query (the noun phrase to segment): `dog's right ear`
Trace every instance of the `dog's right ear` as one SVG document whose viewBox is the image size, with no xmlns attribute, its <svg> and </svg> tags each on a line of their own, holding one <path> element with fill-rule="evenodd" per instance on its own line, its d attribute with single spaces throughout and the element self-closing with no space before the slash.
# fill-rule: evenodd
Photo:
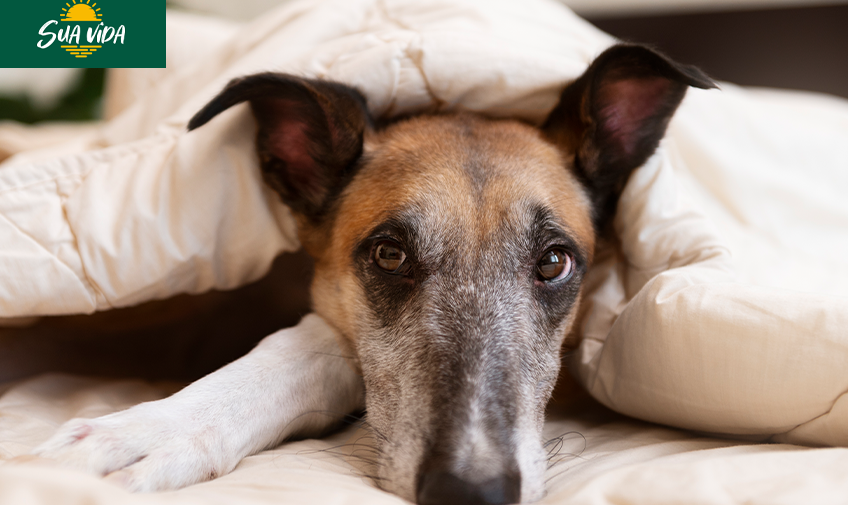
<svg viewBox="0 0 848 505">
<path fill-rule="evenodd" d="M 573 157 L 573 167 L 588 189 L 593 200 L 594 220 L 597 231 L 602 231 L 615 213 L 618 198 L 632 171 L 643 164 L 656 149 L 672 116 L 690 86 L 705 89 L 716 87 L 715 83 L 697 68 L 676 63 L 646 46 L 622 44 L 610 48 L 597 57 L 582 76 L 564 89 L 558 104 L 550 114 L 542 128 L 546 137 L 560 147 L 562 151 Z"/>
<path fill-rule="evenodd" d="M 258 124 L 257 147 L 261 166 L 266 182 L 281 195 L 284 202 L 297 212 L 317 224 L 325 214 L 328 205 L 350 180 L 362 151 L 364 133 L 372 124 L 365 99 L 357 90 L 341 84 L 327 81 L 306 79 L 286 74 L 262 73 L 233 80 L 210 102 L 191 119 L 188 125 L 189 131 L 202 126 L 218 114 L 238 103 L 249 101 Z"/>
</svg>

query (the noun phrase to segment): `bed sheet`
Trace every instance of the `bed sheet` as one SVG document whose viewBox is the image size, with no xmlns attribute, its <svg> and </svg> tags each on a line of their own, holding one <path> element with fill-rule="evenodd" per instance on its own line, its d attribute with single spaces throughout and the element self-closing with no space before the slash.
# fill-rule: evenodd
<svg viewBox="0 0 848 505">
<path fill-rule="evenodd" d="M 20 505 L 108 505 L 275 504 L 400 504 L 408 502 L 378 489 L 368 476 L 369 436 L 365 429 L 355 424 L 325 438 L 290 442 L 243 460 L 231 474 L 177 491 L 151 494 L 131 494 L 98 478 L 61 468 L 53 462 L 26 455 L 30 449 L 49 436 L 60 423 L 71 418 L 104 415 L 140 402 L 161 398 L 174 390 L 174 384 L 94 379 L 52 373 L 5 386 L 0 399 L 0 503 Z M 539 504 L 600 505 L 642 505 L 687 504 L 710 505 L 843 504 L 848 492 L 848 448 L 811 449 L 787 444 L 765 444 L 715 438 L 638 421 L 615 413 L 592 401 L 549 416 L 544 432 L 551 464 L 547 472 L 548 493 Z"/>
</svg>

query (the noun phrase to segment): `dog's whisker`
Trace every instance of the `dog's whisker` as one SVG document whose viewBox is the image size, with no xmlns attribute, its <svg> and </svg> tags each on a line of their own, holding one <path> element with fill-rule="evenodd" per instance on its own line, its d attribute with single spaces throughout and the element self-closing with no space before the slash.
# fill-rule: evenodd
<svg viewBox="0 0 848 505">
<path fill-rule="evenodd" d="M 543 444 L 543 447 L 547 447 L 553 443 L 557 442 L 561 442 L 565 440 L 569 435 L 575 435 L 584 439 L 585 442 L 585 436 L 580 433 L 579 431 L 571 430 L 549 439 Z"/>
<path fill-rule="evenodd" d="M 375 436 L 370 430 L 366 430 L 366 431 L 361 432 L 357 438 L 357 441 L 366 440 L 378 440 Z"/>
<path fill-rule="evenodd" d="M 305 350 L 304 349 L 303 353 L 308 354 L 321 355 L 325 356 L 336 357 L 348 360 L 351 360 L 355 358 L 353 356 L 349 356 L 331 353 L 317 351 Z"/>
<path fill-rule="evenodd" d="M 585 450 L 587 446 L 587 438 L 579 432 L 575 431 L 569 431 L 548 440 L 543 444 L 543 448 L 548 448 L 547 458 L 546 472 L 559 465 L 573 459 L 585 459 L 580 456 Z M 564 449 L 566 438 L 572 435 L 580 436 L 583 442 L 583 447 L 576 452 L 569 452 L 565 453 L 561 452 Z"/>
<path fill-rule="evenodd" d="M 390 440 L 386 436 L 377 429 L 371 423 L 364 419 L 360 419 L 361 426 L 366 427 L 374 437 L 378 439 L 382 442 L 386 443 Z"/>
<path fill-rule="evenodd" d="M 321 450 L 317 452 L 325 453 L 345 458 L 352 458 L 357 460 L 374 466 L 379 465 L 377 460 L 349 453 L 335 451 L 325 450 Z"/>
<path fill-rule="evenodd" d="M 322 411 L 316 411 L 318 410 L 309 412 L 336 414 L 341 416 L 340 421 L 350 425 L 358 425 L 361 427 L 367 428 L 373 436 L 383 441 L 387 441 L 387 438 L 369 422 L 360 415 L 328 410 Z"/>
<path fill-rule="evenodd" d="M 368 446 L 363 446 L 355 443 L 352 444 L 354 448 L 354 452 L 364 452 L 371 455 L 371 457 L 377 457 L 380 455 L 380 451 L 372 447 Z"/>
<path fill-rule="evenodd" d="M 548 459 L 549 464 L 549 468 L 566 461 L 575 459 L 586 460 L 586 458 L 582 457 L 581 453 L 562 453 Z"/>
<path fill-rule="evenodd" d="M 358 476 L 368 478 L 377 481 L 389 481 L 386 478 L 374 475 L 366 474 L 361 474 Z"/>
<path fill-rule="evenodd" d="M 375 438 L 371 433 L 366 433 L 356 438 L 353 442 L 341 444 L 322 449 L 317 449 L 312 453 L 317 453 L 321 452 L 344 458 L 351 458 L 378 468 L 380 464 L 379 458 L 381 453 L 377 448 L 366 442 L 366 440 L 374 440 Z"/>
<path fill-rule="evenodd" d="M 298 455 L 310 455 L 323 453 L 342 458 L 351 458 L 366 463 L 375 467 L 379 465 L 379 461 L 376 459 L 363 456 L 350 452 L 346 452 L 338 450 L 339 449 L 350 446 L 350 444 L 340 444 L 342 445 L 327 448 L 306 450 L 297 452 Z"/>
<path fill-rule="evenodd" d="M 542 447 L 544 448 L 548 448 L 550 444 L 547 454 L 548 458 L 549 458 L 558 453 L 562 448 L 564 444 L 562 437 L 558 437 L 549 441 Z"/>
<path fill-rule="evenodd" d="M 570 468 L 566 468 L 546 478 L 544 482 L 545 482 L 546 486 L 552 481 L 560 477 L 566 473 L 570 470 Z"/>
<path fill-rule="evenodd" d="M 367 464 L 374 470 L 378 469 L 385 463 L 377 459 L 363 456 L 356 454 L 357 451 L 370 451 L 374 452 L 375 456 L 380 453 L 369 446 L 359 445 L 358 440 L 352 443 L 343 444 L 323 449 L 314 450 L 313 453 L 326 453 L 337 457 L 346 458 L 350 458 Z M 382 477 L 373 472 L 365 472 L 358 468 L 352 467 L 351 473 L 363 479 L 369 479 L 379 487 L 391 480 L 385 477 Z M 347 447 L 354 447 L 353 451 L 349 452 L 339 451 Z"/>
<path fill-rule="evenodd" d="M 367 454 L 368 456 L 366 457 L 378 458 L 380 454 L 378 451 L 373 451 L 360 449 L 356 449 L 355 452 L 363 452 Z"/>
<path fill-rule="evenodd" d="M 557 455 L 562 448 L 564 447 L 566 438 L 570 435 L 575 435 L 581 438 L 584 446 L 580 449 L 579 453 L 582 453 L 587 448 L 587 440 L 585 436 L 579 432 L 575 431 L 569 431 L 550 439 L 543 444 L 544 449 L 550 447 L 548 453 L 549 459 Z"/>
<path fill-rule="evenodd" d="M 568 461 L 575 459 L 585 460 L 587 459 L 578 454 L 568 453 L 562 455 L 558 459 L 554 460 L 550 460 L 546 468 L 546 471 L 551 469 Z"/>
<path fill-rule="evenodd" d="M 346 443 L 340 444 L 319 450 L 335 450 L 342 449 L 348 447 L 352 448 L 356 451 L 366 451 L 370 450 L 375 453 L 380 453 L 376 449 L 364 444 L 358 443 L 358 439 L 357 441 Z"/>
<path fill-rule="evenodd" d="M 378 450 L 374 443 L 374 442 L 378 442 L 378 439 L 374 437 L 369 434 L 358 437 L 354 443 L 376 450 Z"/>
</svg>

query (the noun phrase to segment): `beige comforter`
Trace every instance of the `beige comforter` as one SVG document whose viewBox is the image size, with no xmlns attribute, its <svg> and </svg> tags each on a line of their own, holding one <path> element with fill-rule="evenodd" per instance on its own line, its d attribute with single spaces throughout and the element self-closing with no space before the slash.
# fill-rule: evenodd
<svg viewBox="0 0 848 505">
<path fill-rule="evenodd" d="M 396 115 L 435 105 L 539 121 L 555 103 L 559 90 L 612 41 L 556 3 L 547 0 L 419 2 L 409 0 L 308 0 L 288 5 L 245 27 L 179 15 L 169 16 L 169 69 L 116 72 L 106 107 L 117 115 L 106 123 L 78 132 L 0 126 L 0 148 L 13 155 L 0 166 L 0 318 L 90 312 L 188 292 L 232 288 L 264 275 L 276 254 L 298 248 L 289 211 L 262 185 L 252 147 L 254 126 L 248 110 L 237 106 L 197 132 L 185 133 L 186 121 L 233 76 L 269 69 L 340 80 L 362 88 L 375 115 Z M 593 396 L 611 409 L 646 420 L 687 429 L 814 446 L 848 447 L 848 102 L 812 94 L 743 89 L 727 84 L 719 91 L 690 90 L 658 153 L 630 178 L 615 223 L 623 248 L 608 255 L 587 280 L 589 310 L 573 370 Z M 628 421 L 600 409 L 601 414 L 549 422 L 549 436 L 573 430 L 584 437 L 566 436 L 561 454 L 575 454 L 551 469 L 549 503 L 844 503 L 848 492 L 848 448 L 813 449 L 792 445 L 746 445 Z M 0 503 L 227 502 L 390 502 L 398 499 L 375 490 L 351 458 L 318 451 L 356 438 L 348 431 L 327 440 L 298 442 L 248 459 L 230 476 L 172 494 L 131 497 L 94 479 L 35 463 L 19 465 L 16 460 L 66 418 L 102 414 L 164 393 L 150 384 L 98 383 L 62 376 L 49 376 L 10 386 L 0 402 Z"/>
</svg>

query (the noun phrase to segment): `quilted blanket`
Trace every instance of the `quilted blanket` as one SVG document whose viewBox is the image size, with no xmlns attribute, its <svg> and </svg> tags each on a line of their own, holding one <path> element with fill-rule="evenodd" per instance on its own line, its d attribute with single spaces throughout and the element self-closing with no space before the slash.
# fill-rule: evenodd
<svg viewBox="0 0 848 505">
<path fill-rule="evenodd" d="M 741 485 L 739 494 L 707 493 L 701 503 L 800 503 L 790 497 L 815 496 L 821 503 L 846 494 L 847 464 L 848 415 L 848 101 L 807 93 L 742 88 L 723 83 L 720 90 L 690 90 L 657 153 L 629 179 L 614 223 L 621 247 L 603 252 L 587 279 L 581 343 L 570 369 L 595 399 L 610 409 L 639 419 L 698 432 L 795 445 L 749 445 L 620 421 L 622 441 L 634 430 L 645 430 L 674 445 L 677 440 L 699 440 L 662 454 L 686 453 L 625 472 L 626 456 L 604 473 L 601 465 L 588 474 L 598 493 L 570 482 L 545 500 L 588 495 L 584 503 L 618 503 L 618 493 L 640 484 L 632 503 L 661 503 L 686 491 L 662 486 L 671 479 L 690 479 L 691 489 Z M 555 104 L 560 90 L 614 41 L 552 0 L 501 1 L 305 0 L 286 5 L 246 26 L 169 14 L 168 69 L 116 71 L 106 108 L 124 109 L 102 125 L 68 131 L 0 125 L 0 153 L 8 157 L 0 166 L 0 318 L 93 312 L 179 294 L 237 287 L 263 276 L 278 253 L 298 249 L 294 222 L 287 208 L 262 183 L 253 146 L 255 126 L 246 106 L 235 107 L 198 131 L 186 132 L 186 121 L 233 77 L 268 69 L 337 80 L 361 88 L 374 115 L 393 116 L 425 109 L 466 110 L 539 122 Z M 46 400 L 94 386 L 52 376 L 8 390 L 0 405 L 0 458 L 19 456 L 50 431 L 10 428 L 9 394 L 25 394 L 34 417 Z M 0 464 L 0 497 L 50 501 L 50 495 L 32 490 L 48 481 L 69 484 L 76 479 L 58 469 Z M 148 385 L 101 409 L 78 407 L 91 416 L 162 393 L 136 394 Z M 281 459 L 271 453 L 236 470 L 264 472 Z M 689 450 L 718 446 L 729 459 L 701 459 Z M 65 409 L 46 416 L 51 425 L 82 413 Z M 97 502 L 113 502 L 116 490 L 95 486 Z M 191 494 L 169 495 L 175 503 L 193 503 L 200 499 Z M 762 487 L 785 485 L 786 494 L 771 494 Z M 800 445 L 838 447 L 816 451 Z"/>
</svg>

